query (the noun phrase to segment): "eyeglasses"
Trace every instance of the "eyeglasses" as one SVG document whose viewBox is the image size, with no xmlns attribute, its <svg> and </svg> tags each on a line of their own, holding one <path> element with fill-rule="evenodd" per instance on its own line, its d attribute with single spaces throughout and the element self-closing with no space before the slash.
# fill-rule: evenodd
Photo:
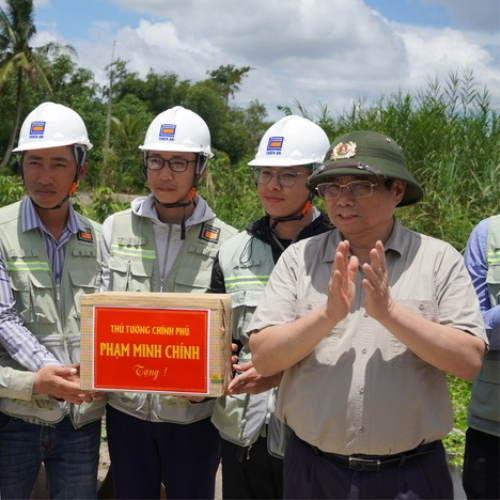
<svg viewBox="0 0 500 500">
<path fill-rule="evenodd" d="M 160 170 L 167 164 L 173 172 L 184 172 L 187 170 L 188 164 L 192 162 L 196 162 L 198 160 L 188 160 L 181 158 L 177 158 L 165 159 L 159 156 L 149 156 L 145 158 L 145 165 L 147 169 L 156 171 Z"/>
<path fill-rule="evenodd" d="M 370 197 L 373 193 L 373 188 L 379 184 L 368 181 L 359 180 L 361 181 L 353 181 L 346 184 L 330 183 L 324 183 L 320 184 L 315 188 L 321 198 L 327 200 L 335 200 L 341 197 L 343 188 L 346 188 L 351 196 L 356 199 L 361 199 Z"/>
<path fill-rule="evenodd" d="M 262 185 L 268 185 L 273 177 L 276 175 L 278 182 L 281 187 L 293 187 L 296 183 L 297 177 L 303 175 L 309 175 L 305 173 L 292 170 L 276 171 L 271 170 L 267 169 L 254 169 L 254 178 L 256 183 Z"/>
</svg>

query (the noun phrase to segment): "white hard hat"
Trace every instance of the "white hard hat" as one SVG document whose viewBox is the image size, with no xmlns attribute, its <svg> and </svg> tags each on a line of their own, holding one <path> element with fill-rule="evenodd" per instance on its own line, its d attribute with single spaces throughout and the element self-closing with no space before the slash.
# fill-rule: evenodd
<svg viewBox="0 0 500 500">
<path fill-rule="evenodd" d="M 250 167 L 282 167 L 308 165 L 319 165 L 323 160 L 325 154 L 329 148 L 330 142 L 326 134 L 321 127 L 306 118 L 295 115 L 290 115 L 279 120 L 268 129 L 260 142 L 255 159 L 249 162 Z"/>
<path fill-rule="evenodd" d="M 90 150 L 93 146 L 88 137 L 87 129 L 80 115 L 71 109 L 65 106 L 51 102 L 46 102 L 41 104 L 28 115 L 22 125 L 19 136 L 18 147 L 13 150 L 13 152 L 21 152 L 30 150 L 50 148 L 77 144 L 83 146 L 86 150 Z"/>
<path fill-rule="evenodd" d="M 203 154 L 209 158 L 213 157 L 210 144 L 211 144 L 210 132 L 206 123 L 199 115 L 181 106 L 177 106 L 161 113 L 152 121 L 147 131 L 144 144 L 138 147 L 144 151 L 152 150 L 157 151 L 191 152 L 196 153 Z"/>
</svg>

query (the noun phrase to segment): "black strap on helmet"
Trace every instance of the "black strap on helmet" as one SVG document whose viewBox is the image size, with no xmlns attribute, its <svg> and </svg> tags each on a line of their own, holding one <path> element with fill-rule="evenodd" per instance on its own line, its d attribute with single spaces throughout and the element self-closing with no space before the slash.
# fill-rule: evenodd
<svg viewBox="0 0 500 500">
<path fill-rule="evenodd" d="M 303 219 L 306 215 L 312 208 L 312 200 L 315 194 L 311 193 L 305 203 L 300 212 L 292 215 L 282 217 L 274 218 L 274 219 L 270 217 L 270 220 L 272 220 L 271 229 L 273 232 L 279 223 L 291 221 L 299 221 Z"/>
<path fill-rule="evenodd" d="M 181 240 L 185 240 L 186 232 L 185 221 L 186 223 L 186 209 L 193 201 L 197 193 L 197 189 L 193 186 L 190 191 L 189 198 L 187 202 L 164 203 L 160 202 L 155 196 L 155 201 L 160 205 L 165 208 L 174 208 L 183 207 L 184 209 L 183 217 L 181 223 Z"/>
</svg>

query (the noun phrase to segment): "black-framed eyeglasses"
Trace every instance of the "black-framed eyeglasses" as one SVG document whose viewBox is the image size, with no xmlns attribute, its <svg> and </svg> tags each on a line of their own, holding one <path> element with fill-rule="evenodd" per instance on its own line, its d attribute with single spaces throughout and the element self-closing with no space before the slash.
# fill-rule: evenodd
<svg viewBox="0 0 500 500">
<path fill-rule="evenodd" d="M 155 171 L 161 170 L 166 163 L 173 172 L 184 172 L 187 170 L 189 163 L 195 162 L 198 160 L 189 160 L 181 158 L 177 158 L 165 159 L 159 156 L 149 156 L 145 158 L 145 165 L 147 169 Z"/>
<path fill-rule="evenodd" d="M 299 172 L 294 170 L 283 170 L 281 169 L 278 171 L 263 168 L 259 169 L 253 169 L 254 178 L 256 183 L 261 185 L 265 185 L 269 184 L 272 178 L 276 175 L 278 182 L 281 187 L 293 187 L 296 183 L 298 176 L 309 175 L 309 174 L 303 172 Z"/>
<path fill-rule="evenodd" d="M 373 193 L 373 188 L 377 186 L 380 183 L 373 183 L 367 180 L 360 180 L 358 181 L 353 181 L 346 184 L 330 183 L 323 183 L 316 186 L 316 191 L 321 198 L 327 200 L 335 200 L 341 197 L 343 188 L 346 188 L 351 196 L 356 199 L 361 199 L 370 197 Z"/>
</svg>

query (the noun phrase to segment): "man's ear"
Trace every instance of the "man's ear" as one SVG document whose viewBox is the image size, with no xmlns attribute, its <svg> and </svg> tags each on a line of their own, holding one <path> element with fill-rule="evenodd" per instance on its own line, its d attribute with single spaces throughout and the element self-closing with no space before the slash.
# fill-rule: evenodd
<svg viewBox="0 0 500 500">
<path fill-rule="evenodd" d="M 397 206 L 400 203 L 404 196 L 407 184 L 403 181 L 399 180 L 394 180 L 392 184 L 392 189 L 394 193 Z"/>
<path fill-rule="evenodd" d="M 82 167 L 79 174 L 78 181 L 79 181 L 84 177 L 87 172 L 88 168 L 88 164 L 86 162 Z"/>
</svg>

